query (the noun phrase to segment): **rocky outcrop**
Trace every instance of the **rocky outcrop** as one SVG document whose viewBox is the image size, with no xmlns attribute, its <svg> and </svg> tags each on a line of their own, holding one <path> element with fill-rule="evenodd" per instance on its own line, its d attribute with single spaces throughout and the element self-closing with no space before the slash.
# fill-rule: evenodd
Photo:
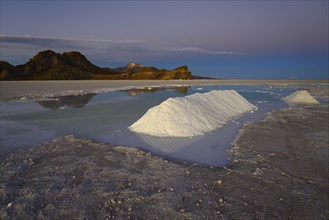
<svg viewBox="0 0 329 220">
<path fill-rule="evenodd" d="M 15 66 L 12 65 L 7 62 L 3 61 L 0 61 L 0 80 L 3 80 L 8 78 L 12 74 L 16 74 L 16 71 Z"/>
<path fill-rule="evenodd" d="M 99 67 L 93 64 L 83 55 L 79 52 L 73 51 L 60 54 L 50 50 L 40 52 L 26 63 L 22 65 L 14 66 L 4 61 L 0 61 L 0 80 L 72 80 L 95 79 L 175 79 L 193 79 L 191 74 L 186 66 L 180 67 L 172 70 L 158 69 L 154 67 L 144 67 L 143 65 L 135 63 L 129 63 L 124 67 L 113 69 L 108 67 L 104 68 Z"/>
<path fill-rule="evenodd" d="M 170 80 L 171 79 L 192 79 L 192 76 L 187 67 L 188 66 L 183 66 L 172 70 L 160 69 L 158 69 L 154 67 L 144 67 L 137 70 L 133 70 L 131 71 L 125 72 L 126 76 L 126 78 L 131 79 L 137 80 L 156 79 Z"/>
<path fill-rule="evenodd" d="M 64 80 L 87 79 L 93 79 L 95 74 L 112 74 L 117 73 L 110 69 L 105 69 L 98 67 L 87 60 L 85 56 L 78 52 L 66 52 L 62 54 L 54 53 L 56 52 L 49 50 L 39 52 L 39 53 L 23 65 L 19 65 L 15 67 L 6 65 L 6 64 L 0 68 L 1 74 L 1 80 Z"/>
<path fill-rule="evenodd" d="M 170 71 L 169 70 L 167 74 L 166 75 L 166 79 L 192 79 L 192 76 L 190 72 L 189 71 L 187 66 L 182 66 L 177 68 L 176 68 Z"/>
</svg>

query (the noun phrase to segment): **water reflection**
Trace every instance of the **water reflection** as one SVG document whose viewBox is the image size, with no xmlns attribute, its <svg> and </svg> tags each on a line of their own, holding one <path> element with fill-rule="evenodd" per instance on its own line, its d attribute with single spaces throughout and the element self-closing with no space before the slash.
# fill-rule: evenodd
<svg viewBox="0 0 329 220">
<path fill-rule="evenodd" d="M 36 102 L 45 108 L 56 110 L 61 109 L 66 107 L 75 108 L 81 108 L 85 106 L 96 94 L 94 93 L 90 93 L 92 94 L 73 95 L 63 96 L 54 97 L 54 99 L 50 100 L 45 100 Z"/>
<path fill-rule="evenodd" d="M 127 90 L 122 90 L 120 91 L 125 92 L 130 96 L 137 96 L 141 95 L 145 93 L 154 93 L 158 91 L 167 91 L 172 90 L 178 93 L 185 94 L 187 94 L 189 89 L 192 86 L 168 86 L 166 87 L 146 87 L 139 89 L 136 88 Z"/>
<path fill-rule="evenodd" d="M 204 137 L 199 135 L 200 136 L 192 137 L 174 137 L 176 138 L 168 137 L 158 137 L 142 134 L 136 133 L 136 137 L 137 136 L 148 145 L 154 148 L 163 153 L 167 154 L 174 153 L 187 146 L 191 145 Z"/>
<path fill-rule="evenodd" d="M 188 161 L 204 165 L 215 166 L 225 166 L 228 162 L 228 154 L 227 150 L 241 126 L 247 121 L 258 121 L 263 119 L 264 113 L 287 106 L 281 99 L 295 90 L 289 89 L 281 89 L 257 86 L 191 86 L 170 86 L 166 87 L 154 87 L 97 94 L 75 95 L 56 97 L 52 100 L 47 100 L 36 102 L 15 102 L 1 103 L 0 140 L 0 154 L 6 152 L 38 145 L 53 138 L 70 134 L 85 138 L 120 146 L 127 146 L 138 147 L 157 155 L 174 160 Z M 134 133 L 126 128 L 140 118 L 150 108 L 159 104 L 167 98 L 182 96 L 187 93 L 205 92 L 219 89 L 235 89 L 250 102 L 259 108 L 254 114 L 248 114 L 232 123 L 228 123 L 222 128 L 200 137 L 186 138 L 160 138 Z M 44 108 L 57 110 L 67 106 L 67 110 L 50 112 Z M 131 96 L 142 95 L 136 98 Z"/>
<path fill-rule="evenodd" d="M 41 126 L 30 123 L 19 122 L 11 120 L 2 119 L 0 122 L 0 155 L 3 155 L 18 149 L 26 148 L 49 141 L 53 139 L 57 136 L 57 132 L 53 130 L 49 129 L 42 128 Z"/>
<path fill-rule="evenodd" d="M 201 165 L 218 166 L 218 167 L 223 166 L 228 163 L 228 155 L 227 148 L 233 139 L 236 131 L 243 125 L 241 124 L 231 123 L 225 126 L 228 129 L 232 127 L 232 132 L 227 132 L 227 130 L 220 129 L 202 136 L 182 138 L 162 137 L 157 137 L 141 134 L 134 133 L 126 129 L 118 130 L 115 132 L 108 132 L 92 137 L 92 139 L 101 142 L 110 143 L 114 145 L 119 145 L 135 147 L 139 147 L 156 155 L 165 157 L 169 159 L 181 161 L 188 161 L 193 163 L 197 163 Z"/>
</svg>

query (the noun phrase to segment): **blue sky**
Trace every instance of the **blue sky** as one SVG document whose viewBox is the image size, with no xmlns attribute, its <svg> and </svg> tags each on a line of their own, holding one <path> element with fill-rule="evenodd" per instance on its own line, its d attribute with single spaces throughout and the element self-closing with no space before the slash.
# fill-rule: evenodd
<svg viewBox="0 0 329 220">
<path fill-rule="evenodd" d="M 118 67 L 132 61 L 161 68 L 172 68 L 182 65 L 188 65 L 193 74 L 199 75 L 216 76 L 226 78 L 237 78 L 252 79 L 257 78 L 272 79 L 287 79 L 291 78 L 304 79 L 328 79 L 328 1 L 167 1 L 31 1 L 1 0 L 0 43 L 1 48 L 0 58 L 16 65 L 24 63 L 38 52 L 42 50 L 51 49 L 57 52 L 76 50 L 81 52 L 94 63 L 100 66 Z"/>
</svg>

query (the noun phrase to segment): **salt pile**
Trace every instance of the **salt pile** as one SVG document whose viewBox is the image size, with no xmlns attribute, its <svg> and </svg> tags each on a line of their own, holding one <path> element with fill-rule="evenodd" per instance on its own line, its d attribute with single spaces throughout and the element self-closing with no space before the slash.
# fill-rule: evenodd
<svg viewBox="0 0 329 220">
<path fill-rule="evenodd" d="M 220 90 L 201 94 L 199 93 L 184 97 L 170 98 L 158 105 L 149 109 L 141 118 L 129 127 L 130 130 L 139 133 L 162 137 L 189 137 L 201 135 L 221 127 L 226 123 L 236 118 L 249 111 L 256 109 L 256 107 L 249 102 L 234 90 L 228 90 L 220 91 Z"/>
<path fill-rule="evenodd" d="M 297 91 L 284 98 L 282 99 L 289 104 L 319 104 L 319 102 L 312 96 L 306 91 Z"/>
</svg>

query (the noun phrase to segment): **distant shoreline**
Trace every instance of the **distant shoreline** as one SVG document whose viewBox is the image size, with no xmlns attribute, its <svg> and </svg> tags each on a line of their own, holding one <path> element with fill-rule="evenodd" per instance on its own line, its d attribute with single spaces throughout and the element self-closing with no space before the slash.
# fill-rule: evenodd
<svg viewBox="0 0 329 220">
<path fill-rule="evenodd" d="M 214 81 L 222 83 L 240 83 L 249 82 L 254 84 L 255 83 L 329 83 L 329 79 L 226 79 L 216 78 L 204 77 L 206 78 L 194 79 L 174 79 L 166 80 L 158 79 L 160 80 L 154 79 L 92 79 L 70 80 L 0 80 L 0 83 L 7 82 L 74 82 L 93 81 L 100 82 L 104 81 L 123 82 L 145 81 L 146 82 L 150 81 L 151 82 L 185 82 L 183 81 L 190 82 L 202 82 L 207 81 L 214 82 Z"/>
<path fill-rule="evenodd" d="M 320 84 L 329 85 L 329 80 L 249 80 L 245 79 L 237 80 L 228 80 L 223 79 L 219 80 L 213 79 L 208 79 L 206 80 L 57 80 L 35 81 L 0 81 L 1 92 L 0 101 L 24 98 L 25 99 L 35 99 L 55 96 L 72 95 L 92 93 L 97 93 L 121 90 L 126 89 L 149 87 L 181 86 L 214 85 L 254 85 L 263 84 L 275 86 L 284 86 L 296 84 Z"/>
</svg>

